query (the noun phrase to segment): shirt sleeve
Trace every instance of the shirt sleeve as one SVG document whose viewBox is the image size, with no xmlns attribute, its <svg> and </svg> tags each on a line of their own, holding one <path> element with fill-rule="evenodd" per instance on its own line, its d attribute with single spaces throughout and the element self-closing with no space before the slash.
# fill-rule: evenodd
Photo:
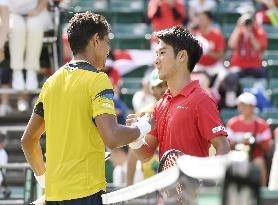
<svg viewBox="0 0 278 205">
<path fill-rule="evenodd" d="M 37 101 L 34 106 L 33 112 L 39 115 L 43 118 L 44 118 L 44 101 L 45 95 L 47 88 L 47 81 L 46 81 L 43 86 L 38 98 Z"/>
<path fill-rule="evenodd" d="M 113 87 L 108 77 L 105 73 L 101 73 L 97 76 L 97 80 L 93 82 L 91 88 L 90 86 L 91 94 L 91 103 L 93 114 L 92 118 L 94 118 L 99 115 L 104 114 L 111 114 L 115 116 L 116 116 L 113 99 L 114 95 Z"/>
<path fill-rule="evenodd" d="M 209 141 L 211 139 L 215 137 L 222 136 L 220 135 L 228 136 L 227 132 L 220 118 L 218 109 L 216 104 L 210 97 L 202 98 L 196 106 L 197 120 L 197 126 L 202 137 L 203 137 Z"/>
</svg>

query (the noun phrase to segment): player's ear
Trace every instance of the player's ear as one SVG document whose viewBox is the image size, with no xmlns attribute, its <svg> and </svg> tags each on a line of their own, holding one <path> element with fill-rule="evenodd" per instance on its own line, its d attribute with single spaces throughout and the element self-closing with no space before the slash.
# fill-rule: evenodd
<svg viewBox="0 0 278 205">
<path fill-rule="evenodd" d="M 90 42 L 94 44 L 93 45 L 95 48 L 98 44 L 100 39 L 99 37 L 99 34 L 97 33 L 93 35 L 90 41 L 92 41 Z"/>
<path fill-rule="evenodd" d="M 180 63 L 183 62 L 187 62 L 188 56 L 186 50 L 182 50 L 180 51 L 179 51 L 177 55 L 177 59 Z"/>
</svg>

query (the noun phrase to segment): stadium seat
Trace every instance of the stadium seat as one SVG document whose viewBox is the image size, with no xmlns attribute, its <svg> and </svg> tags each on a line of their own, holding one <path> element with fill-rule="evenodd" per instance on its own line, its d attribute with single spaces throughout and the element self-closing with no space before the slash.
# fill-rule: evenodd
<svg viewBox="0 0 278 205">
<path fill-rule="evenodd" d="M 227 23 L 225 23 L 221 28 L 221 30 L 223 34 L 225 39 L 226 45 L 228 45 L 228 41 L 235 27 L 235 24 Z M 228 51 L 228 53 L 226 54 L 232 53 Z M 228 49 L 228 46 L 227 47 Z M 229 59 L 230 61 L 230 58 Z"/>
<path fill-rule="evenodd" d="M 149 67 L 146 65 L 138 67 L 137 68 L 123 75 L 124 78 L 140 78 L 142 79 L 144 77 L 145 73 Z"/>
<path fill-rule="evenodd" d="M 269 82 L 269 86 L 268 84 L 269 89 L 273 90 L 277 90 L 278 88 L 278 78 L 271 78 Z"/>
<path fill-rule="evenodd" d="M 278 120 L 278 110 L 274 109 L 275 110 L 270 110 L 261 112 L 259 115 L 260 116 L 264 119 L 266 120 L 271 119 L 273 119 Z"/>
<path fill-rule="evenodd" d="M 252 0 L 247 0 L 243 1 L 237 0 L 221 0 L 218 7 L 218 13 L 217 15 L 220 22 L 222 22 L 223 25 L 227 23 L 235 24 L 242 13 L 252 9 L 254 5 Z"/>
<path fill-rule="evenodd" d="M 151 29 L 147 24 L 143 23 L 132 23 L 128 24 L 113 24 L 112 26 L 113 38 L 111 44 L 112 42 L 112 48 L 115 49 L 149 49 L 150 45 L 149 38 L 150 40 L 151 33 Z"/>
<path fill-rule="evenodd" d="M 267 34 L 268 42 L 268 50 L 276 50 L 277 52 L 278 48 L 278 28 L 271 25 L 264 25 L 263 27 Z"/>
<path fill-rule="evenodd" d="M 145 18 L 145 10 L 146 12 L 145 5 L 145 1 L 143 0 L 134 0 L 130 1 L 124 0 L 110 0 L 109 9 L 111 17 L 112 23 L 137 23 L 144 22 Z"/>
<path fill-rule="evenodd" d="M 239 114 L 237 109 L 227 109 L 224 108 L 220 110 L 220 115 L 222 120 L 225 125 L 226 125 L 229 120 L 233 117 Z"/>
<path fill-rule="evenodd" d="M 273 107 L 274 107 L 278 108 L 278 91 L 276 88 L 275 90 L 271 90 L 271 101 L 273 105 Z"/>
</svg>

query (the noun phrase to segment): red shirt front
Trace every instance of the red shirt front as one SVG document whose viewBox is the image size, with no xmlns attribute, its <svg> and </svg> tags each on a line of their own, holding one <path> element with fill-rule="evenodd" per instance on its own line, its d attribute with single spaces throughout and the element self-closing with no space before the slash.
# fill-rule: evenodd
<svg viewBox="0 0 278 205">
<path fill-rule="evenodd" d="M 217 29 L 213 28 L 211 28 L 209 32 L 206 34 L 204 34 L 199 31 L 195 32 L 198 34 L 199 34 L 207 40 L 208 42 L 213 44 L 214 46 L 213 50 L 211 51 L 218 52 L 224 51 L 225 47 L 225 41 L 224 37 L 221 32 Z M 198 63 L 199 64 L 206 66 L 209 66 L 214 64 L 220 60 L 214 58 L 209 55 L 203 55 Z"/>
<path fill-rule="evenodd" d="M 228 136 L 220 119 L 216 103 L 201 89 L 198 81 L 194 81 L 182 89 L 178 95 L 174 97 L 171 95 L 169 90 L 165 93 L 160 101 L 156 105 L 153 113 L 157 123 L 157 128 L 149 133 L 158 138 L 159 144 L 159 159 L 167 150 L 174 149 L 179 150 L 188 155 L 203 157 L 208 156 L 210 144 L 209 140 L 215 137 L 222 135 Z"/>
<path fill-rule="evenodd" d="M 231 66 L 237 66 L 241 68 L 241 69 L 260 68 L 262 67 L 262 55 L 267 46 L 267 39 L 265 31 L 260 27 L 256 27 L 253 29 L 253 33 L 255 37 L 259 42 L 261 46 L 261 48 L 259 51 L 254 49 L 251 44 L 250 39 L 250 37 L 243 30 L 239 31 L 239 36 L 237 46 L 234 51 L 232 57 L 231 62 Z"/>
<path fill-rule="evenodd" d="M 161 1 L 160 8 L 161 16 L 156 18 L 155 14 L 157 11 L 158 5 L 157 0 L 151 0 L 149 1 L 148 10 L 148 16 L 151 20 L 153 31 L 157 31 L 161 30 L 175 26 L 181 25 L 183 24 L 183 20 L 185 17 L 184 1 L 182 0 L 175 0 L 175 7 L 181 16 L 181 18 L 176 19 L 173 14 L 172 9 L 172 7 L 171 7 L 166 0 Z"/>
<path fill-rule="evenodd" d="M 269 149 L 271 138 L 271 131 L 267 123 L 262 119 L 258 117 L 251 122 L 250 123 L 246 123 L 241 115 L 234 117 L 228 121 L 227 126 L 227 128 L 229 135 L 228 139 L 233 142 L 237 142 L 237 143 L 241 142 L 244 138 L 244 135 L 247 133 L 254 135 L 256 144 L 252 154 L 253 158 L 261 156 L 265 156 L 264 155 Z"/>
</svg>

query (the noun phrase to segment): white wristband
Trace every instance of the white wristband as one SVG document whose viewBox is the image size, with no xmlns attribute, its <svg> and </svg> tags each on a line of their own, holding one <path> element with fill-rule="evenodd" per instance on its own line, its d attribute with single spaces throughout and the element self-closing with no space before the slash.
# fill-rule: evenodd
<svg viewBox="0 0 278 205">
<path fill-rule="evenodd" d="M 41 188 L 45 188 L 45 172 L 43 175 L 37 176 L 34 174 L 35 177 L 38 183 L 41 187 Z"/>
<path fill-rule="evenodd" d="M 148 120 L 149 120 L 149 117 L 145 115 L 139 119 L 140 120 L 132 124 L 132 126 L 136 126 L 139 130 L 140 132 L 140 136 L 137 138 L 143 138 L 144 135 L 151 131 L 151 126 Z"/>
<path fill-rule="evenodd" d="M 138 138 L 138 139 L 131 143 L 129 145 L 130 148 L 136 150 L 134 149 L 138 149 L 142 147 L 145 142 L 144 138 Z"/>
</svg>

